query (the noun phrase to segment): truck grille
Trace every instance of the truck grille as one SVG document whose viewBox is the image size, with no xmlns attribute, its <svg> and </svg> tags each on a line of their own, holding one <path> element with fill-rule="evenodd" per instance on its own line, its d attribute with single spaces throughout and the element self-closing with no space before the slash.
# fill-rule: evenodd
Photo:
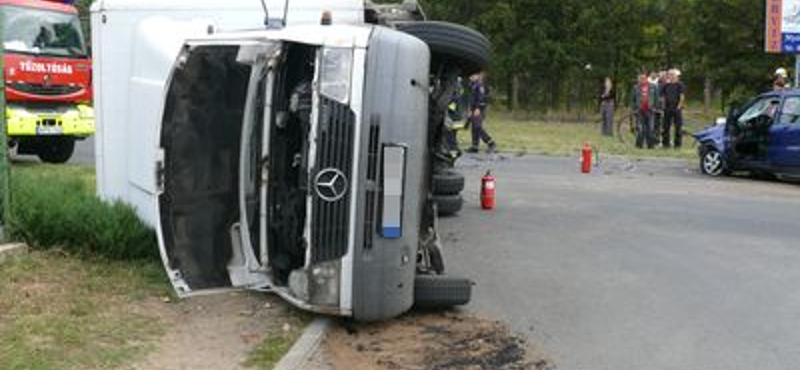
<svg viewBox="0 0 800 370">
<path fill-rule="evenodd" d="M 354 181 L 352 171 L 355 115 L 347 106 L 321 96 L 320 103 L 319 122 L 316 141 L 316 172 L 313 176 L 314 195 L 312 203 L 311 228 L 312 263 L 334 260 L 346 255 L 349 237 L 349 223 L 350 187 Z M 346 182 L 344 189 L 335 188 L 336 184 L 329 184 L 334 187 L 325 187 L 335 178 L 324 174 L 338 172 L 344 175 Z"/>
<path fill-rule="evenodd" d="M 371 249 L 373 245 L 373 238 L 376 226 L 376 206 L 378 190 L 378 168 L 380 135 L 380 117 L 377 115 L 373 115 L 370 122 L 367 161 L 366 186 L 365 198 L 364 235 L 364 249 Z"/>
<path fill-rule="evenodd" d="M 50 96 L 69 95 L 81 91 L 82 87 L 75 85 L 52 85 L 36 84 L 15 82 L 11 82 L 7 84 L 11 89 L 21 93 L 31 94 L 45 96 Z"/>
</svg>

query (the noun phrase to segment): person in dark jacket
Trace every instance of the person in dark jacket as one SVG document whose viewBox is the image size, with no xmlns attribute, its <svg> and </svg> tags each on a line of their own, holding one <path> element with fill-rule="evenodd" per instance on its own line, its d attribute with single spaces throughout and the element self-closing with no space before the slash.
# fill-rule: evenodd
<svg viewBox="0 0 800 370">
<path fill-rule="evenodd" d="M 493 152 L 496 148 L 496 144 L 484 128 L 483 123 L 486 116 L 486 111 L 488 104 L 487 90 L 484 84 L 483 74 L 480 73 L 470 76 L 470 89 L 471 91 L 469 109 L 470 107 L 469 118 L 468 117 L 472 132 L 472 146 L 466 151 L 472 153 L 477 153 L 479 149 L 479 145 L 481 140 L 488 146 L 488 151 Z"/>
<path fill-rule="evenodd" d="M 663 101 L 664 115 L 664 122 L 662 134 L 662 147 L 666 148 L 670 148 L 670 136 L 671 126 L 674 126 L 674 139 L 673 144 L 675 148 L 680 148 L 682 144 L 683 116 L 682 115 L 685 99 L 684 86 L 680 81 L 680 71 L 676 69 L 669 70 L 668 82 L 660 89 L 660 94 Z"/>
<path fill-rule="evenodd" d="M 641 149 L 645 143 L 648 149 L 652 149 L 655 145 L 654 124 L 655 113 L 660 103 L 660 98 L 658 88 L 656 84 L 650 82 L 646 73 L 640 73 L 638 81 L 633 87 L 631 95 L 631 109 L 636 112 L 637 120 L 637 129 L 636 146 Z"/>
</svg>

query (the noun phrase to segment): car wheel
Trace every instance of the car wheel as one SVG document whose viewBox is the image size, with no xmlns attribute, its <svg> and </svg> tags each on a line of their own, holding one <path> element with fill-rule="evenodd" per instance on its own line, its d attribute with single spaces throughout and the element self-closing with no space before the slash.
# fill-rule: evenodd
<svg viewBox="0 0 800 370">
<path fill-rule="evenodd" d="M 74 151 L 75 141 L 73 138 L 65 137 L 55 137 L 51 139 L 39 142 L 37 150 L 37 156 L 44 162 L 58 164 L 67 162 L 71 157 Z"/>
<path fill-rule="evenodd" d="M 727 166 L 724 156 L 714 147 L 707 146 L 703 149 L 700 160 L 700 168 L 702 173 L 712 176 L 720 176 L 728 173 Z"/>
<path fill-rule="evenodd" d="M 485 70 L 489 63 L 491 54 L 491 45 L 488 39 L 481 33 L 469 28 L 453 23 L 433 21 L 424 21 L 422 22 L 412 22 L 396 24 L 397 29 L 416 37 L 425 42 L 430 48 L 432 55 L 432 66 L 440 66 L 444 64 L 449 67 L 458 67 L 463 75 L 469 75 Z"/>
<path fill-rule="evenodd" d="M 461 195 L 455 194 L 457 195 L 434 195 L 433 200 L 437 206 L 438 216 L 450 216 L 454 215 L 460 211 L 463 205 L 463 199 Z"/>
<path fill-rule="evenodd" d="M 433 174 L 432 183 L 432 190 L 435 195 L 455 195 L 460 193 L 464 189 L 465 181 L 463 174 L 453 170 L 445 170 L 441 172 Z"/>
<path fill-rule="evenodd" d="M 414 285 L 414 305 L 419 308 L 431 309 L 436 308 L 449 308 L 455 306 L 467 304 L 471 300 L 472 281 L 462 278 L 440 275 L 416 275 Z"/>
</svg>

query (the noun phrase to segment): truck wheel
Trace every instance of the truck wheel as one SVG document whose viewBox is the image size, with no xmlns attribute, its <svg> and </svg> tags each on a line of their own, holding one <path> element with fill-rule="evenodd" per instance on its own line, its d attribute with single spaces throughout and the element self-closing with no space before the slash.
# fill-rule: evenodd
<svg viewBox="0 0 800 370">
<path fill-rule="evenodd" d="M 465 181 L 463 174 L 453 170 L 445 170 L 441 172 L 433 174 L 432 183 L 432 190 L 435 195 L 457 195 L 464 189 Z"/>
<path fill-rule="evenodd" d="M 463 199 L 461 195 L 455 194 L 457 195 L 434 195 L 433 200 L 437 206 L 438 214 L 440 216 L 449 216 L 454 215 L 460 211 L 463 205 Z"/>
<path fill-rule="evenodd" d="M 422 22 L 411 22 L 398 24 L 397 29 L 416 37 L 423 41 L 429 46 L 432 56 L 432 66 L 439 66 L 443 64 L 448 67 L 459 67 L 463 75 L 469 75 L 485 70 L 489 63 L 491 54 L 491 45 L 488 39 L 482 34 L 472 29 L 453 23 L 434 21 L 424 21 Z"/>
<path fill-rule="evenodd" d="M 419 308 L 431 309 L 434 308 L 449 308 L 454 306 L 467 304 L 471 298 L 472 281 L 464 278 L 460 278 L 441 275 L 416 275 L 414 285 L 414 305 Z"/>
<path fill-rule="evenodd" d="M 75 141 L 73 138 L 61 137 L 55 137 L 48 140 L 42 140 L 38 143 L 37 154 L 40 159 L 44 162 L 49 163 L 59 164 L 67 162 L 71 157 L 74 151 Z"/>
</svg>

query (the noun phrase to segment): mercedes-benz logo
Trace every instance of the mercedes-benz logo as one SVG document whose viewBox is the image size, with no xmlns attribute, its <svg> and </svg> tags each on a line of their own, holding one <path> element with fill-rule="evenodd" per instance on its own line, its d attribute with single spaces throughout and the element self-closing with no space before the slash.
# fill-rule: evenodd
<svg viewBox="0 0 800 370">
<path fill-rule="evenodd" d="M 316 175 L 315 184 L 317 195 L 322 199 L 328 202 L 334 202 L 339 200 L 347 193 L 348 181 L 343 172 L 334 168 L 327 168 L 322 170 Z"/>
</svg>

